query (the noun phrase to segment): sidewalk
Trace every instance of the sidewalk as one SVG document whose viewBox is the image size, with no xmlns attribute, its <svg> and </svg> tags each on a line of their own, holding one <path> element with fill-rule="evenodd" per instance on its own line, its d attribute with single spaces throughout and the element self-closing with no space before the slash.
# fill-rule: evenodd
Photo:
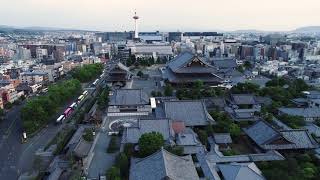
<svg viewBox="0 0 320 180">
<path fill-rule="evenodd" d="M 117 152 L 112 154 L 106 153 L 109 142 L 111 138 L 108 134 L 109 129 L 108 128 L 109 121 L 107 117 L 105 117 L 103 121 L 103 124 L 101 128 L 101 131 L 99 131 L 96 137 L 95 142 L 93 146 L 92 152 L 92 156 L 93 156 L 89 166 L 87 170 L 87 178 L 90 179 L 99 178 L 100 175 L 104 175 L 105 174 L 107 169 L 109 169 L 114 163 Z"/>
</svg>

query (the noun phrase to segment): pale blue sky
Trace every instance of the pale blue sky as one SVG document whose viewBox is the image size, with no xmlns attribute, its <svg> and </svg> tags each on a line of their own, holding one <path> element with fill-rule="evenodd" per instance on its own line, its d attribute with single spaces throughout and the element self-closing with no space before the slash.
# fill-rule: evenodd
<svg viewBox="0 0 320 180">
<path fill-rule="evenodd" d="M 27 26 L 40 26 L 51 27 L 74 28 L 108 31 L 120 31 L 133 29 L 133 22 L 132 17 L 135 9 L 141 18 L 139 28 L 141 31 L 162 30 L 223 30 L 255 29 L 264 30 L 291 30 L 303 26 L 320 25 L 320 0 L 233 0 L 128 0 L 0 0 L 0 25 Z"/>
</svg>

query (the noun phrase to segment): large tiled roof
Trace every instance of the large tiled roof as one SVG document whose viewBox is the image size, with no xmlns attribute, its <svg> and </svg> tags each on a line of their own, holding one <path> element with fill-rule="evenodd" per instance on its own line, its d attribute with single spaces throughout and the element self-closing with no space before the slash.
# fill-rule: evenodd
<svg viewBox="0 0 320 180">
<path fill-rule="evenodd" d="M 271 139 L 272 139 L 276 138 L 280 136 L 280 133 L 269 125 L 269 124 L 264 121 L 259 121 L 252 126 L 248 128 L 244 128 L 244 130 L 249 137 L 255 142 L 258 144 L 263 144 L 267 142 Z"/>
<path fill-rule="evenodd" d="M 173 48 L 169 45 L 146 45 L 148 46 L 142 45 L 136 45 L 136 46 L 131 48 L 133 52 L 133 53 L 138 54 L 151 54 L 155 52 L 160 55 L 171 55 L 173 54 L 172 49 Z"/>
<path fill-rule="evenodd" d="M 303 127 L 305 128 L 311 133 L 315 135 L 316 137 L 320 137 L 320 127 L 312 123 L 309 123 L 311 124 L 307 124 L 307 125 Z"/>
<path fill-rule="evenodd" d="M 183 132 L 178 134 L 177 137 L 177 145 L 186 146 L 193 146 L 200 145 L 202 144 L 198 141 L 197 136 L 193 130 L 189 128 L 188 128 Z"/>
<path fill-rule="evenodd" d="M 226 104 L 225 98 L 221 97 L 213 97 L 211 98 L 205 99 L 205 104 L 206 102 L 207 107 L 218 107 L 223 108 L 227 105 Z"/>
<path fill-rule="evenodd" d="M 189 100 L 191 101 L 168 101 L 164 102 L 164 108 L 166 116 L 166 117 L 171 119 L 175 121 L 184 121 L 186 126 L 197 126 L 206 125 L 210 122 L 214 123 L 213 119 L 207 111 L 205 106 L 203 102 L 201 101 L 193 101 Z"/>
<path fill-rule="evenodd" d="M 170 69 L 166 69 L 165 73 L 165 77 L 167 78 L 170 83 L 190 83 L 195 82 L 199 80 L 205 83 L 220 83 L 223 79 L 215 74 L 211 73 L 182 73 L 184 74 L 175 73 Z M 189 72 L 191 72 L 190 70 Z"/>
<path fill-rule="evenodd" d="M 214 139 L 215 143 L 220 144 L 227 144 L 232 143 L 232 139 L 229 133 L 215 133 L 214 135 Z"/>
<path fill-rule="evenodd" d="M 256 104 L 255 96 L 250 94 L 232 94 L 231 97 L 234 103 L 237 104 L 244 104 L 248 105 L 252 104 Z"/>
<path fill-rule="evenodd" d="M 226 59 L 213 59 L 213 62 L 214 66 L 221 68 L 236 68 L 237 66 L 236 60 L 233 58 L 228 58 Z"/>
<path fill-rule="evenodd" d="M 173 72 L 178 73 L 212 73 L 216 72 L 216 68 L 211 65 L 206 61 L 200 57 L 196 56 L 189 52 L 185 52 L 181 54 L 168 63 L 168 68 L 170 68 Z M 187 65 L 193 61 L 196 61 L 201 63 L 204 65 L 202 66 L 189 66 Z"/>
<path fill-rule="evenodd" d="M 251 126 L 252 127 L 244 128 L 245 133 L 258 145 L 262 148 L 265 149 L 310 149 L 314 148 L 318 146 L 317 144 L 310 135 L 307 130 L 299 129 L 278 130 L 274 129 L 271 125 L 264 121 L 258 121 L 258 122 Z M 277 143 L 272 143 L 277 140 L 281 141 Z"/>
<path fill-rule="evenodd" d="M 162 134 L 165 140 L 167 140 L 173 135 L 171 126 L 171 122 L 167 119 L 142 119 L 138 120 L 138 125 L 135 127 L 129 127 L 125 129 L 122 139 L 122 143 L 138 143 L 139 139 L 140 138 L 142 134 L 147 133 L 154 132 L 158 132 Z"/>
<path fill-rule="evenodd" d="M 147 94 L 140 89 L 117 89 L 110 97 L 110 101 L 109 105 L 144 105 L 149 104 L 149 98 Z"/>
<path fill-rule="evenodd" d="M 177 156 L 170 153 L 163 149 L 145 158 L 141 159 L 131 159 L 130 175 L 129 180 L 160 180 L 164 179 L 181 180 L 198 180 L 199 178 L 196 171 L 194 164 L 190 155 L 186 156 Z"/>
<path fill-rule="evenodd" d="M 125 66 L 125 65 L 120 62 L 119 63 L 112 65 L 110 69 L 110 73 L 124 73 L 124 72 L 128 73 L 130 72 L 129 68 Z"/>
<path fill-rule="evenodd" d="M 303 149 L 314 148 L 317 146 L 315 141 L 312 138 L 309 133 L 305 130 L 282 130 L 281 133 L 284 138 L 290 142 L 291 142 L 291 144 L 285 145 L 275 145 L 277 146 L 271 145 L 266 145 L 266 148 L 271 149 Z"/>
<path fill-rule="evenodd" d="M 315 107 L 313 108 L 279 108 L 278 110 L 283 113 L 290 115 L 297 116 L 301 116 L 307 118 L 311 118 L 320 117 L 320 109 Z"/>
<path fill-rule="evenodd" d="M 233 163 L 229 164 L 222 164 L 218 165 L 219 168 L 225 180 L 265 180 L 265 179 L 262 174 L 262 173 L 254 163 Z"/>
</svg>

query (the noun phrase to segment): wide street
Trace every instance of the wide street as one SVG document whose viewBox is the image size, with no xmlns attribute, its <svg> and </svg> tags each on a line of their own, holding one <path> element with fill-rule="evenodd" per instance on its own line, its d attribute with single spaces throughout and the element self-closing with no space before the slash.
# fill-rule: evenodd
<svg viewBox="0 0 320 180">
<path fill-rule="evenodd" d="M 21 136 L 22 128 L 20 116 L 20 111 L 23 105 L 19 105 L 12 108 L 6 115 L 6 119 L 2 122 L 0 124 L 0 179 L 17 179 L 18 175 L 17 166 L 22 150 L 25 145 L 21 143 Z"/>
<path fill-rule="evenodd" d="M 34 158 L 34 153 L 39 149 L 45 147 L 47 143 L 51 141 L 63 126 L 59 125 L 58 126 L 53 122 L 49 124 L 33 137 L 29 137 L 27 143 L 22 143 L 22 123 L 20 113 L 24 103 L 14 107 L 6 113 L 6 118 L 0 124 L 0 180 L 4 179 L 6 180 L 17 179 L 21 174 L 32 171 Z M 69 101 L 61 108 L 57 114 L 57 118 L 72 102 L 73 101 Z"/>
</svg>

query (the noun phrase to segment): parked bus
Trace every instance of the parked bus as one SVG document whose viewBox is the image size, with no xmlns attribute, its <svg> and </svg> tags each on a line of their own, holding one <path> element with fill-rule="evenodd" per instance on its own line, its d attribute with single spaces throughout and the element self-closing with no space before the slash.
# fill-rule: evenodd
<svg viewBox="0 0 320 180">
<path fill-rule="evenodd" d="M 62 122 L 65 118 L 65 115 L 60 115 L 56 121 L 58 123 Z"/>
<path fill-rule="evenodd" d="M 96 86 L 97 82 L 98 84 L 99 79 L 96 79 L 93 83 L 94 86 Z"/>
<path fill-rule="evenodd" d="M 77 106 L 77 103 L 73 102 L 75 103 L 72 103 L 69 107 L 73 109 L 74 111 Z"/>
<path fill-rule="evenodd" d="M 80 95 L 77 100 L 78 100 L 78 103 L 82 101 L 84 99 L 84 95 Z"/>
<path fill-rule="evenodd" d="M 64 115 L 66 119 L 73 111 L 73 109 L 69 107 L 70 108 L 68 108 L 64 111 Z"/>
<path fill-rule="evenodd" d="M 88 93 L 88 91 L 84 91 L 82 95 L 86 96 Z"/>
<path fill-rule="evenodd" d="M 45 89 L 42 89 L 43 94 L 44 93 L 48 92 L 48 88 L 43 88 Z"/>
</svg>

